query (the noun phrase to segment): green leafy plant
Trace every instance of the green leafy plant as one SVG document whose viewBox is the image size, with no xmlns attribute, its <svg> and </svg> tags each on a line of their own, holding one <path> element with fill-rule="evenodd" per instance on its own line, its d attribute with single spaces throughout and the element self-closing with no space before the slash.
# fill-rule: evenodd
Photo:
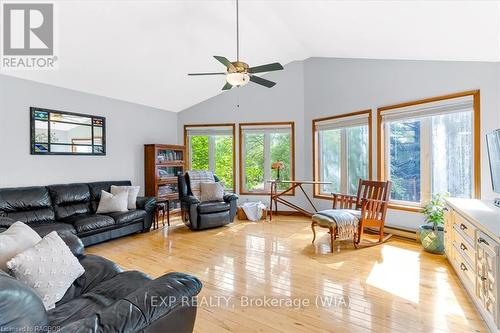
<svg viewBox="0 0 500 333">
<path fill-rule="evenodd" d="M 448 194 L 435 194 L 432 198 L 426 205 L 423 210 L 424 215 L 427 223 L 432 223 L 434 230 L 437 230 L 439 225 L 444 224 L 444 219 L 445 203 L 444 199 Z"/>
</svg>

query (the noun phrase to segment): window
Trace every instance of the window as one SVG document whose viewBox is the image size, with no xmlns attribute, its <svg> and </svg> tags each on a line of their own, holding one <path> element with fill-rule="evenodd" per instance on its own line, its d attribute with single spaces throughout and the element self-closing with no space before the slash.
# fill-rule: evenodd
<svg viewBox="0 0 500 333">
<path fill-rule="evenodd" d="M 357 192 L 359 178 L 366 179 L 370 178 L 371 165 L 370 160 L 371 142 L 370 138 L 371 128 L 371 110 L 367 110 L 358 112 L 337 116 L 313 120 L 314 166 L 314 179 L 316 180 L 333 183 L 330 185 L 320 185 L 315 187 L 315 196 L 320 197 L 331 198 L 331 192 L 342 193 L 347 193 L 355 195 Z"/>
<path fill-rule="evenodd" d="M 185 140 L 185 144 L 188 150 L 188 157 L 189 169 L 194 170 L 210 170 L 216 175 L 224 185 L 226 190 L 234 191 L 235 182 L 234 181 L 234 166 L 235 162 L 234 149 L 234 140 L 235 124 L 217 124 L 215 125 L 186 125 L 184 129 Z"/>
<path fill-rule="evenodd" d="M 272 164 L 276 162 L 283 162 L 283 167 L 280 171 L 280 180 L 292 180 L 294 177 L 294 122 L 288 122 L 286 123 L 266 123 L 240 124 L 240 193 L 245 194 L 268 193 L 270 189 L 269 185 L 266 181 L 277 178 L 277 170 L 272 170 Z M 286 184 L 278 184 L 278 189 L 282 190 L 288 187 Z"/>
<path fill-rule="evenodd" d="M 379 142 L 379 170 L 381 179 L 388 179 L 392 181 L 391 199 L 394 207 L 422 207 L 434 194 L 448 194 L 454 197 L 472 198 L 479 195 L 479 166 L 478 135 L 475 131 L 479 108 L 479 91 L 442 97 L 378 109 L 381 135 Z"/>
</svg>

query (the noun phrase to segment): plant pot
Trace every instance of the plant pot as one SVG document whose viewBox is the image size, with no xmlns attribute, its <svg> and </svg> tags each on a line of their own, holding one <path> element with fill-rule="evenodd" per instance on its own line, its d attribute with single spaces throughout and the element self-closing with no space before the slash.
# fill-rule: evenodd
<svg viewBox="0 0 500 333">
<path fill-rule="evenodd" d="M 419 227 L 420 235 L 420 240 L 423 247 L 427 252 L 438 254 L 444 254 L 444 230 L 443 226 L 438 226 L 435 231 L 433 224 L 426 224 Z"/>
</svg>

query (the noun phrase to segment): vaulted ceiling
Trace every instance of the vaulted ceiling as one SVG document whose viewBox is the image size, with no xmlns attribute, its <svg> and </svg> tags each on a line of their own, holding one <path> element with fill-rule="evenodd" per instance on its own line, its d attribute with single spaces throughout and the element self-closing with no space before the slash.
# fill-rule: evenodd
<svg viewBox="0 0 500 333">
<path fill-rule="evenodd" d="M 172 111 L 179 111 L 220 93 L 225 77 L 187 77 L 188 72 L 211 71 L 224 71 L 223 67 L 211 56 L 223 55 L 232 60 L 236 57 L 235 1 L 106 1 L 88 0 L 84 1 L 56 1 L 55 24 L 59 69 L 54 71 L 22 71 L 1 73 Z M 241 0 L 240 5 L 240 57 L 252 66 L 277 61 L 283 64 L 312 57 L 340 57 L 396 59 L 482 61 L 500 61 L 499 3 L 495 1 L 320 1 L 279 0 L 271 1 Z"/>
</svg>

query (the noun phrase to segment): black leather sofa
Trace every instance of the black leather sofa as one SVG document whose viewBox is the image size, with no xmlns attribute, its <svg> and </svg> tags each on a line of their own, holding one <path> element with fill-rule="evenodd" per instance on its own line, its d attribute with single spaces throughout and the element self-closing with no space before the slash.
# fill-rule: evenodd
<svg viewBox="0 0 500 333">
<path fill-rule="evenodd" d="M 184 175 L 178 175 L 178 182 L 179 196 L 181 203 L 181 208 L 183 215 L 183 221 L 191 230 L 200 230 L 222 226 L 233 222 L 237 211 L 237 205 L 238 195 L 230 193 L 224 195 L 223 201 L 216 201 L 200 202 L 193 194 L 190 185 L 189 174 L 187 173 Z M 218 182 L 221 181 L 214 175 L 215 181 Z"/>
<path fill-rule="evenodd" d="M 2 332 L 83 332 L 87 333 L 120 332 L 182 333 L 192 332 L 196 315 L 196 302 L 194 297 L 200 292 L 202 285 L 197 278 L 181 273 L 169 273 L 153 280 L 141 272 L 135 271 L 122 271 L 115 263 L 98 256 L 84 254 L 82 242 L 73 234 L 61 233 L 60 235 L 85 269 L 85 273 L 77 279 L 53 309 L 46 311 L 41 300 L 34 290 L 20 282 L 0 269 L 0 327 Z"/>
<path fill-rule="evenodd" d="M 75 234 L 80 238 L 85 246 L 94 244 L 137 232 L 149 231 L 151 226 L 156 204 L 155 198 L 145 197 L 137 197 L 137 209 L 124 212 L 105 214 L 96 214 L 102 190 L 110 192 L 111 185 L 124 186 L 132 185 L 130 181 L 107 181 L 103 182 L 65 184 L 45 186 L 13 188 L 6 188 L 0 189 L 0 232 L 9 227 L 13 222 L 20 221 L 26 223 L 43 237 L 51 231 L 68 232 Z"/>
</svg>

